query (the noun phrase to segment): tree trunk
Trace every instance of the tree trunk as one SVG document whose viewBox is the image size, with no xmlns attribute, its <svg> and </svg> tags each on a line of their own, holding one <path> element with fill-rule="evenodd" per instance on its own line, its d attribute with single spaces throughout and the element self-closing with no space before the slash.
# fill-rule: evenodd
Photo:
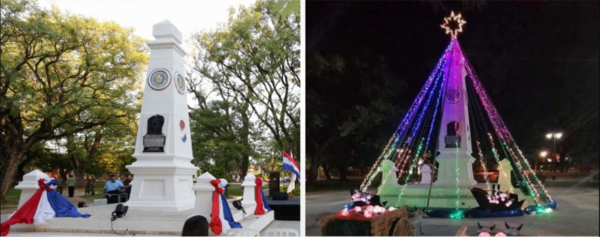
<svg viewBox="0 0 600 237">
<path fill-rule="evenodd" d="M 330 173 L 329 173 L 331 169 L 331 165 L 327 166 L 329 165 L 325 164 L 321 167 L 323 167 L 324 173 L 325 176 L 327 180 L 331 180 L 332 179 Z"/>
<path fill-rule="evenodd" d="M 310 171 L 309 178 L 308 180 L 307 178 L 307 184 L 310 185 L 315 184 L 318 176 L 318 169 L 320 166 L 318 163 L 313 161 L 310 166 L 309 173 Z"/>
<path fill-rule="evenodd" d="M 241 113 L 242 115 L 242 128 L 243 132 L 242 133 L 242 141 L 245 147 L 249 147 L 250 146 L 249 142 L 250 130 L 250 123 L 249 118 L 247 113 L 248 107 L 249 107 L 247 103 L 243 106 Z M 246 154 L 242 156 L 241 172 L 241 176 L 244 177 L 248 174 L 247 173 L 249 166 L 249 156 L 250 155 Z"/>
<path fill-rule="evenodd" d="M 0 183 L 1 183 L 0 192 L 0 203 L 7 203 L 6 197 L 10 189 L 12 189 L 14 184 L 15 176 L 17 172 L 19 161 L 22 158 L 29 147 L 30 146 L 21 147 L 21 150 L 10 155 L 10 157 L 8 165 L 5 169 L 5 176 Z"/>
<path fill-rule="evenodd" d="M 342 164 L 338 164 L 337 166 L 339 174 L 339 180 L 345 181 L 348 180 L 347 177 L 347 172 L 346 165 Z"/>
<path fill-rule="evenodd" d="M 80 166 L 75 169 L 74 170 L 74 174 L 76 179 L 75 186 L 77 188 L 85 188 L 85 181 L 84 177 L 85 173 L 84 167 Z"/>
</svg>

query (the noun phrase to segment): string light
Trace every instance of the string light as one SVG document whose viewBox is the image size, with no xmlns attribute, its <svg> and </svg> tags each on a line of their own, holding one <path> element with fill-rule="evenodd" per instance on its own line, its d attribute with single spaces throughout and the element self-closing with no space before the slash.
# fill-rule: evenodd
<svg viewBox="0 0 600 237">
<path fill-rule="evenodd" d="M 441 28 L 445 29 L 445 33 L 450 35 L 453 37 L 451 38 L 456 38 L 459 32 L 462 32 L 462 25 L 466 24 L 466 21 L 463 20 L 461 14 L 455 15 L 453 11 L 452 11 L 450 16 L 445 18 L 444 17 L 444 22 L 441 26 Z M 457 25 L 456 28 L 452 28 L 449 24 L 453 22 Z"/>
<path fill-rule="evenodd" d="M 429 95 L 426 102 L 425 106 L 419 115 L 419 117 L 416 126 L 414 127 L 410 137 L 408 141 L 409 145 L 412 143 L 412 140 L 415 136 L 421 125 L 423 118 L 427 111 L 426 109 L 429 108 L 429 105 L 439 85 L 439 91 L 443 89 L 444 80 L 442 76 L 444 73 L 440 73 L 437 77 L 436 81 L 440 81 L 435 84 L 433 89 Z M 405 189 L 408 185 L 410 179 L 416 162 L 413 161 L 418 158 L 421 154 L 423 148 L 424 138 L 422 138 L 418 146 L 414 159 L 411 159 L 411 164 L 409 168 L 410 173 L 406 177 L 399 196 L 397 202 L 396 206 L 400 206 L 400 201 L 403 195 Z M 404 170 L 404 165 L 402 165 L 400 170 Z M 441 92 L 439 92 L 436 94 L 441 97 Z M 429 145 L 427 144 L 424 146 L 426 147 Z M 446 63 L 444 60 L 444 66 Z M 436 110 L 437 112 L 437 105 Z"/>
<path fill-rule="evenodd" d="M 477 79 L 470 69 L 470 67 L 466 67 L 469 74 L 473 82 L 475 88 L 485 109 L 489 116 L 493 126 L 503 144 L 515 159 L 518 171 L 525 177 L 527 187 L 532 195 L 533 200 L 537 203 L 537 197 L 539 195 L 533 186 L 533 182 L 529 178 L 531 175 L 541 188 L 545 196 L 549 201 L 552 201 L 551 197 L 547 193 L 547 192 L 535 174 L 531 170 L 531 168 L 524 156 L 520 157 L 515 155 L 511 148 L 509 144 L 515 144 L 505 124 L 504 124 L 497 111 L 487 96 L 487 93 L 482 88 Z M 524 160 L 528 166 L 530 172 L 529 176 L 525 172 L 519 160 L 520 159 Z"/>
<path fill-rule="evenodd" d="M 446 57 L 446 53 L 441 57 L 438 61 L 435 68 L 429 76 L 425 84 L 417 96 L 417 97 L 411 106 L 408 112 L 404 117 L 401 122 L 391 141 L 394 140 L 391 150 L 395 150 L 400 140 L 410 123 L 408 122 L 413 120 L 414 113 L 418 107 L 420 107 L 423 98 L 429 89 L 437 74 L 439 70 L 445 66 L 445 63 L 443 63 Z M 369 187 L 376 175 L 375 169 L 379 167 L 382 159 L 386 159 L 390 154 L 392 152 L 388 152 L 390 141 L 388 144 L 383 150 L 381 154 L 376 161 L 361 184 L 360 189 L 364 191 Z M 449 51 L 451 48 L 450 44 L 445 50 L 445 52 Z"/>
<path fill-rule="evenodd" d="M 476 141 L 477 148 L 481 166 L 483 168 L 484 172 L 484 176 L 487 188 L 487 190 L 490 190 L 490 184 L 489 180 L 488 175 L 486 164 L 484 164 L 482 150 L 481 152 L 480 143 L 479 141 Z"/>
</svg>

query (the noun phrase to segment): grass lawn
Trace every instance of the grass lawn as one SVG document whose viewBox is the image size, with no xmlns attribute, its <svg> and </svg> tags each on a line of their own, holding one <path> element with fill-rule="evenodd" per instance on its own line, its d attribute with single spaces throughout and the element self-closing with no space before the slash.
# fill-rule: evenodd
<svg viewBox="0 0 600 237">
<path fill-rule="evenodd" d="M 227 195 L 231 197 L 238 197 L 243 196 L 243 191 L 241 185 L 229 185 L 227 189 Z M 263 185 L 262 189 L 268 188 L 268 185 Z"/>
<path fill-rule="evenodd" d="M 16 208 L 18 205 L 20 197 L 21 191 L 22 190 L 14 189 L 10 189 L 7 195 L 7 203 L 5 204 L 0 205 L 1 207 L 0 209 L 7 209 Z"/>
</svg>

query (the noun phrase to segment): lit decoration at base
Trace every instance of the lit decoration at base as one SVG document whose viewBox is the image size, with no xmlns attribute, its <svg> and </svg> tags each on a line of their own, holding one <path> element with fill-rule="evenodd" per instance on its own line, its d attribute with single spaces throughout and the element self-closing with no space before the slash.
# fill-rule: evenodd
<svg viewBox="0 0 600 237">
<path fill-rule="evenodd" d="M 495 237 L 506 237 L 506 234 L 503 232 L 499 232 L 495 234 Z"/>
<path fill-rule="evenodd" d="M 348 209 L 347 208 L 343 208 L 345 209 L 341 210 L 340 214 L 343 216 L 347 216 L 349 213 Z"/>
<path fill-rule="evenodd" d="M 462 18 L 461 14 L 455 15 L 453 11 L 452 11 L 450 16 L 445 18 L 444 17 L 444 22 L 441 26 L 441 28 L 445 29 L 446 34 L 450 34 L 453 38 L 457 37 L 458 33 L 462 32 L 462 26 L 467 23 Z M 457 25 L 453 27 L 449 24 L 453 23 Z"/>
<path fill-rule="evenodd" d="M 483 237 L 488 237 L 491 235 L 487 232 L 481 232 L 481 234 L 480 232 L 478 236 Z"/>
<path fill-rule="evenodd" d="M 449 218 L 450 217 L 452 219 L 463 219 L 464 217 L 464 211 L 459 209 L 458 209 L 454 211 L 450 214 Z"/>
</svg>

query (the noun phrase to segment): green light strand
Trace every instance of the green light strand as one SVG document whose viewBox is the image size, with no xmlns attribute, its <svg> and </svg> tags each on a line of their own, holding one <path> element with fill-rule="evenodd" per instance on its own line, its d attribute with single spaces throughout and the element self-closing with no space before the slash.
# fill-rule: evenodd
<svg viewBox="0 0 600 237">
<path fill-rule="evenodd" d="M 525 157 L 522 152 L 516 144 L 515 146 L 519 154 L 522 158 L 522 159 L 527 166 L 530 172 L 530 174 L 532 174 L 535 180 L 538 184 L 542 190 L 548 202 L 550 202 L 553 200 L 551 196 L 548 193 L 544 186 L 538 178 L 534 171 L 532 169 L 529 163 Z"/>
<path fill-rule="evenodd" d="M 487 188 L 487 190 L 490 190 L 490 184 L 489 180 L 488 175 L 486 164 L 484 164 L 483 159 L 483 155 L 480 146 L 480 142 L 478 141 L 476 141 L 478 152 L 479 157 L 481 166 L 483 168 L 484 172 L 484 176 Z"/>
<path fill-rule="evenodd" d="M 413 161 L 416 159 L 417 159 L 421 151 L 423 146 L 424 138 L 421 138 L 421 140 L 417 149 L 416 155 L 415 158 L 411 159 L 410 160 L 411 166 L 410 164 L 409 173 L 405 179 L 405 181 L 397 201 L 396 206 L 400 206 L 400 200 L 406 187 L 408 186 L 408 181 L 412 175 L 412 171 L 414 168 L 414 164 L 417 163 Z"/>
<path fill-rule="evenodd" d="M 377 166 L 378 167 L 382 159 L 383 158 L 389 156 L 389 151 L 391 150 L 395 150 L 393 146 L 392 148 L 394 149 L 388 149 L 393 140 L 395 139 L 397 135 L 395 134 L 394 134 L 387 144 L 367 175 L 365 179 L 362 183 L 360 187 L 362 191 L 365 191 L 370 185 L 375 175 L 373 175 L 378 173 L 373 171 L 378 170 Z"/>
<path fill-rule="evenodd" d="M 496 161 L 497 164 L 500 165 L 500 161 L 499 156 L 494 144 L 493 136 L 488 131 L 488 136 L 491 143 L 492 148 L 492 152 Z M 508 178 L 506 171 L 503 168 L 502 170 L 502 175 L 506 178 Z M 513 193 L 514 189 L 512 185 L 510 185 L 510 193 Z"/>
<path fill-rule="evenodd" d="M 456 180 L 456 193 L 457 197 L 455 205 L 456 205 L 456 210 L 459 210 L 460 197 L 460 193 L 459 182 L 460 182 L 459 177 L 459 169 L 458 160 L 459 144 L 457 140 L 455 143 L 456 148 L 455 157 L 455 162 Z"/>
</svg>

